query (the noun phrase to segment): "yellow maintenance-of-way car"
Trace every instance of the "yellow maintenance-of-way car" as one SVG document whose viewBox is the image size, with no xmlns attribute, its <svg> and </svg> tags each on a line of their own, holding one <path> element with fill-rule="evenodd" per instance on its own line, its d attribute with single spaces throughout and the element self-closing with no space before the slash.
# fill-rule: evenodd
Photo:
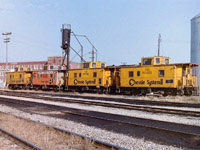
<svg viewBox="0 0 200 150">
<path fill-rule="evenodd" d="M 196 92 L 197 92 L 198 85 L 197 80 L 197 64 L 189 63 L 185 63 L 171 64 L 170 62 L 170 58 L 168 57 L 156 56 L 154 57 L 145 57 L 141 59 L 141 64 L 137 66 L 125 66 L 120 68 L 120 84 L 119 86 L 120 92 L 124 93 L 128 92 L 132 94 L 138 94 L 140 93 L 144 95 L 147 93 L 152 93 L 150 92 L 159 93 L 165 95 L 191 95 Z"/>
</svg>

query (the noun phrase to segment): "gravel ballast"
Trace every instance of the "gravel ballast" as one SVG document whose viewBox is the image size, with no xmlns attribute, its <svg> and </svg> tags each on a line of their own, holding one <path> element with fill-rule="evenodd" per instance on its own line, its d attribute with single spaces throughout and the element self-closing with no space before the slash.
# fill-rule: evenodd
<svg viewBox="0 0 200 150">
<path fill-rule="evenodd" d="M 49 117 L 41 115 L 25 113 L 25 112 L 12 108 L 2 105 L 0 105 L 0 111 L 19 116 L 48 124 L 55 126 L 74 132 L 97 139 L 110 143 L 124 147 L 131 149 L 145 150 L 149 149 L 160 150 L 179 150 L 183 148 L 179 148 L 172 146 L 168 146 L 152 142 L 153 141 L 148 141 L 143 138 L 137 138 L 121 134 L 115 133 L 108 131 L 92 127 L 82 124 L 71 121 Z"/>
<path fill-rule="evenodd" d="M 5 136 L 1 131 L 0 133 L 0 149 L 3 150 L 24 150 L 26 149 L 18 145 L 7 136 Z"/>
<path fill-rule="evenodd" d="M 130 116 L 135 117 L 146 118 L 156 120 L 171 122 L 192 125 L 200 126 L 200 122 L 198 117 L 188 117 L 180 116 L 169 114 L 157 114 L 146 112 L 134 110 L 127 110 L 123 109 L 111 108 L 99 106 L 93 106 L 95 105 L 90 106 L 81 104 L 75 104 L 62 102 L 58 102 L 48 101 L 40 99 L 35 99 L 19 97 L 9 96 L 3 96 L 1 95 L 0 97 L 10 98 L 22 100 L 38 102 L 42 103 L 51 104 L 59 106 L 75 108 L 86 110 L 101 112 L 114 114 Z M 200 109 L 193 109 L 191 110 L 196 110 L 198 111 Z"/>
</svg>

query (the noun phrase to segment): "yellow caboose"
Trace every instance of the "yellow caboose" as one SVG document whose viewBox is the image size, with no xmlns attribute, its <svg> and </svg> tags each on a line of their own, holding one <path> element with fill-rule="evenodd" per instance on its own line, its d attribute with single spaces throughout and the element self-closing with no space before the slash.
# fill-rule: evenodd
<svg viewBox="0 0 200 150">
<path fill-rule="evenodd" d="M 66 86 L 69 90 L 73 90 L 81 92 L 86 91 L 92 91 L 101 93 L 104 92 L 110 92 L 115 91 L 115 85 L 117 80 L 115 76 L 115 75 L 117 71 L 116 67 L 106 67 L 106 63 L 104 62 L 100 62 L 93 61 L 89 62 L 84 62 L 82 65 L 82 69 L 73 69 L 68 71 L 68 75 L 66 81 Z"/>
<path fill-rule="evenodd" d="M 15 68 L 15 72 L 9 72 L 7 73 L 6 84 L 9 87 L 7 88 L 14 89 L 26 89 L 30 88 L 32 75 L 32 68 L 28 67 L 17 67 L 19 68 Z"/>
<path fill-rule="evenodd" d="M 182 95 L 184 94 L 186 95 L 190 95 L 194 93 L 197 93 L 198 84 L 197 83 L 197 64 L 189 63 L 170 64 L 170 58 L 168 57 L 156 56 L 158 57 L 145 57 L 141 59 L 141 64 L 138 66 L 130 66 L 122 67 L 120 70 L 120 90 L 122 93 L 125 92 L 129 92 L 133 94 L 142 94 L 144 95 L 149 92 L 160 93 L 164 95 L 169 95 L 167 94 L 174 95 L 178 94 Z"/>
</svg>

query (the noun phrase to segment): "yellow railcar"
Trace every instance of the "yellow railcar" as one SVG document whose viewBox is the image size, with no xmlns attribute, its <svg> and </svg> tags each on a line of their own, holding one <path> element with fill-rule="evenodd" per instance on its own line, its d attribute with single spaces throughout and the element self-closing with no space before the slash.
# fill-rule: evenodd
<svg viewBox="0 0 200 150">
<path fill-rule="evenodd" d="M 198 86 L 197 81 L 197 64 L 190 63 L 170 64 L 170 58 L 168 57 L 146 57 L 141 59 L 141 65 L 137 66 L 130 66 L 122 67 L 120 70 L 120 91 L 123 92 L 129 92 L 135 94 L 145 94 L 149 92 L 156 92 L 161 93 L 166 95 L 170 94 L 171 95 L 181 94 L 190 95 L 195 92 L 196 94 Z"/>
<path fill-rule="evenodd" d="M 106 63 L 102 62 L 97 62 L 91 61 L 93 62 L 87 62 L 83 63 L 82 68 L 83 69 L 77 69 L 69 70 L 68 72 L 68 76 L 66 82 L 66 87 L 70 90 L 76 90 L 80 92 L 87 91 L 96 91 L 100 93 L 104 92 L 108 92 L 115 91 L 115 87 L 116 82 L 115 75 L 114 75 L 116 72 L 116 67 L 106 67 Z"/>
<path fill-rule="evenodd" d="M 28 67 L 23 67 L 19 68 L 15 68 L 15 72 L 9 72 L 7 73 L 6 84 L 9 87 L 7 88 L 14 89 L 25 89 L 30 88 L 32 75 L 32 69 Z"/>
</svg>

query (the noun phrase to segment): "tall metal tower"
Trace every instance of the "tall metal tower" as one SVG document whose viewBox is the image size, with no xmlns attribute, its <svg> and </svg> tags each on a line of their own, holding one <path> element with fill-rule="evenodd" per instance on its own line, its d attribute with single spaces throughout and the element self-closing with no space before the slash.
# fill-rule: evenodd
<svg viewBox="0 0 200 150">
<path fill-rule="evenodd" d="M 62 43 L 61 47 L 63 50 L 64 57 L 63 60 L 62 65 L 64 65 L 65 59 L 67 56 L 67 64 L 66 69 L 69 70 L 70 68 L 70 63 L 69 58 L 70 50 L 71 46 L 70 45 L 71 29 L 71 25 L 69 24 L 63 24 L 62 27 L 61 31 L 62 33 Z"/>
</svg>

